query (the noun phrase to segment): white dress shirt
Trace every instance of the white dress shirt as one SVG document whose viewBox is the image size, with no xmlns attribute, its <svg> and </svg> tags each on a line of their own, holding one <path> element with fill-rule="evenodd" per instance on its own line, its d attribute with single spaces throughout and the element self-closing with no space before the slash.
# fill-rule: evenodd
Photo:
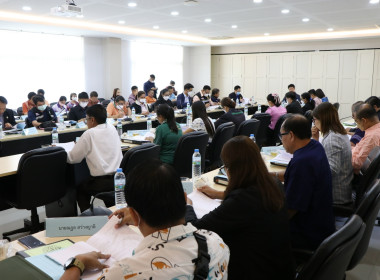
<svg viewBox="0 0 380 280">
<path fill-rule="evenodd" d="M 69 163 L 80 163 L 85 157 L 91 176 L 102 176 L 115 173 L 121 162 L 122 158 L 120 139 L 115 127 L 106 123 L 105 124 L 101 124 L 84 132 L 75 146 L 68 154 L 67 161 Z"/>
</svg>

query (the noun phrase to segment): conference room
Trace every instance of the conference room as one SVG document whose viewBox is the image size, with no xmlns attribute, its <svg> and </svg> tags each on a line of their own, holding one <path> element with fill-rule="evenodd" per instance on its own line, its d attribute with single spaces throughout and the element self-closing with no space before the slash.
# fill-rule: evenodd
<svg viewBox="0 0 380 280">
<path fill-rule="evenodd" d="M 34 279 L 128 279 L 229 279 L 378 279 L 380 264 L 380 180 L 380 49 L 380 30 L 377 22 L 380 6 L 379 0 L 346 1 L 258 0 L 56 0 L 50 1 L 2 0 L 0 7 L 0 193 L 0 273 L 11 279 L 23 279 L 26 270 L 32 271 Z M 120 270 L 117 265 L 131 269 Z"/>
</svg>

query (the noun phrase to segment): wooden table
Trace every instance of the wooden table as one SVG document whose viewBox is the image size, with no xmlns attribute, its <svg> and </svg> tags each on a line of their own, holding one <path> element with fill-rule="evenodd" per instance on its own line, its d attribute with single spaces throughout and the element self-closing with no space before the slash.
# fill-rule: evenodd
<svg viewBox="0 0 380 280">
<path fill-rule="evenodd" d="M 23 154 L 16 154 L 18 155 L 14 155 L 0 158 L 0 177 L 3 177 L 16 174 L 17 172 L 18 166 L 20 159 Z"/>
</svg>

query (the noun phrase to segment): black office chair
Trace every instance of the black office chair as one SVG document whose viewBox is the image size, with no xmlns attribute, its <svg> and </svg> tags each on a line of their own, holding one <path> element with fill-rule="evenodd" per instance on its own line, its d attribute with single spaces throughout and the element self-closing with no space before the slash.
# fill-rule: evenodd
<svg viewBox="0 0 380 280">
<path fill-rule="evenodd" d="M 337 102 L 332 105 L 336 108 L 337 112 L 338 111 L 340 107 L 340 103 Z"/>
<path fill-rule="evenodd" d="M 359 216 L 353 215 L 343 227 L 323 241 L 308 261 L 304 264 L 298 267 L 296 278 L 298 280 L 311 280 L 344 279 L 346 270 L 357 247 L 363 235 L 366 225 Z"/>
<path fill-rule="evenodd" d="M 99 102 L 101 103 L 106 99 L 103 98 L 98 98 Z"/>
<path fill-rule="evenodd" d="M 304 115 L 307 119 L 309 122 L 311 128 L 313 121 L 313 111 L 311 110 L 307 110 L 309 111 L 306 111 Z"/>
<path fill-rule="evenodd" d="M 159 159 L 160 150 L 160 146 L 156 145 L 152 143 L 148 143 L 132 148 L 128 151 L 127 151 L 123 157 L 120 167 L 121 168 L 123 169 L 123 173 L 127 175 L 134 167 L 147 160 L 154 159 Z"/>
<path fill-rule="evenodd" d="M 226 142 L 231 138 L 232 138 L 235 130 L 235 126 L 232 122 L 228 122 L 223 124 L 222 124 L 217 128 L 214 136 L 211 143 L 208 147 L 208 149 L 206 153 L 206 171 L 210 171 L 219 167 L 222 166 L 222 162 L 220 156 L 223 147 Z"/>
<path fill-rule="evenodd" d="M 268 140 L 268 144 L 270 144 L 270 146 L 274 146 L 282 143 L 282 141 L 280 137 L 280 133 L 281 127 L 283 123 L 289 116 L 294 115 L 292 114 L 287 113 L 281 116 L 280 117 L 277 122 L 274 129 L 273 138 Z"/>
<path fill-rule="evenodd" d="M 260 125 L 258 130 L 257 135 L 255 135 L 257 145 L 261 148 L 262 147 L 265 145 L 266 145 L 267 137 L 267 128 L 269 125 L 271 121 L 271 116 L 270 114 L 262 113 L 257 113 L 252 116 L 252 119 L 256 119 L 260 121 Z"/>
<path fill-rule="evenodd" d="M 17 114 L 18 116 L 22 116 L 23 115 L 23 111 L 22 107 L 18 107 L 17 110 Z"/>
<path fill-rule="evenodd" d="M 175 152 L 173 165 L 180 177 L 185 177 L 192 178 L 192 156 L 195 149 L 199 149 L 201 156 L 201 168 L 203 173 L 205 166 L 205 160 L 206 150 L 209 138 L 208 133 L 197 131 L 183 135 L 179 140 Z"/>
<path fill-rule="evenodd" d="M 29 151 L 22 156 L 19 163 L 15 182 L 10 185 L 6 194 L 6 202 L 13 207 L 20 209 L 24 209 L 31 210 L 31 221 L 24 220 L 24 228 L 4 233 L 3 238 L 9 239 L 9 236 L 18 233 L 26 232 L 35 233 L 44 229 L 43 223 L 40 224 L 37 212 L 37 207 L 43 206 L 56 201 L 63 197 L 66 192 L 66 163 L 67 155 L 64 149 L 60 147 L 50 147 L 46 148 L 41 148 Z"/>
<path fill-rule="evenodd" d="M 103 107 L 107 108 L 108 104 L 112 101 L 110 100 L 103 100 L 101 103 Z"/>
<path fill-rule="evenodd" d="M 50 102 L 50 107 L 52 107 L 58 103 L 56 102 L 52 102 L 51 104 Z"/>
<path fill-rule="evenodd" d="M 251 134 L 257 135 L 260 124 L 260 121 L 256 119 L 248 119 L 250 120 L 245 120 L 245 121 L 241 123 L 236 133 L 236 135 L 244 135 L 249 137 Z"/>
</svg>

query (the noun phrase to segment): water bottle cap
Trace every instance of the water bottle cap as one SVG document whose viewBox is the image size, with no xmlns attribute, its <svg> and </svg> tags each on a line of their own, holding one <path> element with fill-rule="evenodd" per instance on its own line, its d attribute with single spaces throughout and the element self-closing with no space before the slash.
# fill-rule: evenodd
<svg viewBox="0 0 380 280">
<path fill-rule="evenodd" d="M 123 171 L 122 168 L 118 168 L 117 171 L 118 172 L 122 172 Z"/>
<path fill-rule="evenodd" d="M 55 127 L 54 126 L 53 131 L 56 131 L 58 129 Z"/>
<path fill-rule="evenodd" d="M 198 152 L 199 154 L 199 149 L 195 149 L 194 152 Z"/>
<path fill-rule="evenodd" d="M 254 137 L 254 134 L 250 134 L 250 137 Z"/>
</svg>

